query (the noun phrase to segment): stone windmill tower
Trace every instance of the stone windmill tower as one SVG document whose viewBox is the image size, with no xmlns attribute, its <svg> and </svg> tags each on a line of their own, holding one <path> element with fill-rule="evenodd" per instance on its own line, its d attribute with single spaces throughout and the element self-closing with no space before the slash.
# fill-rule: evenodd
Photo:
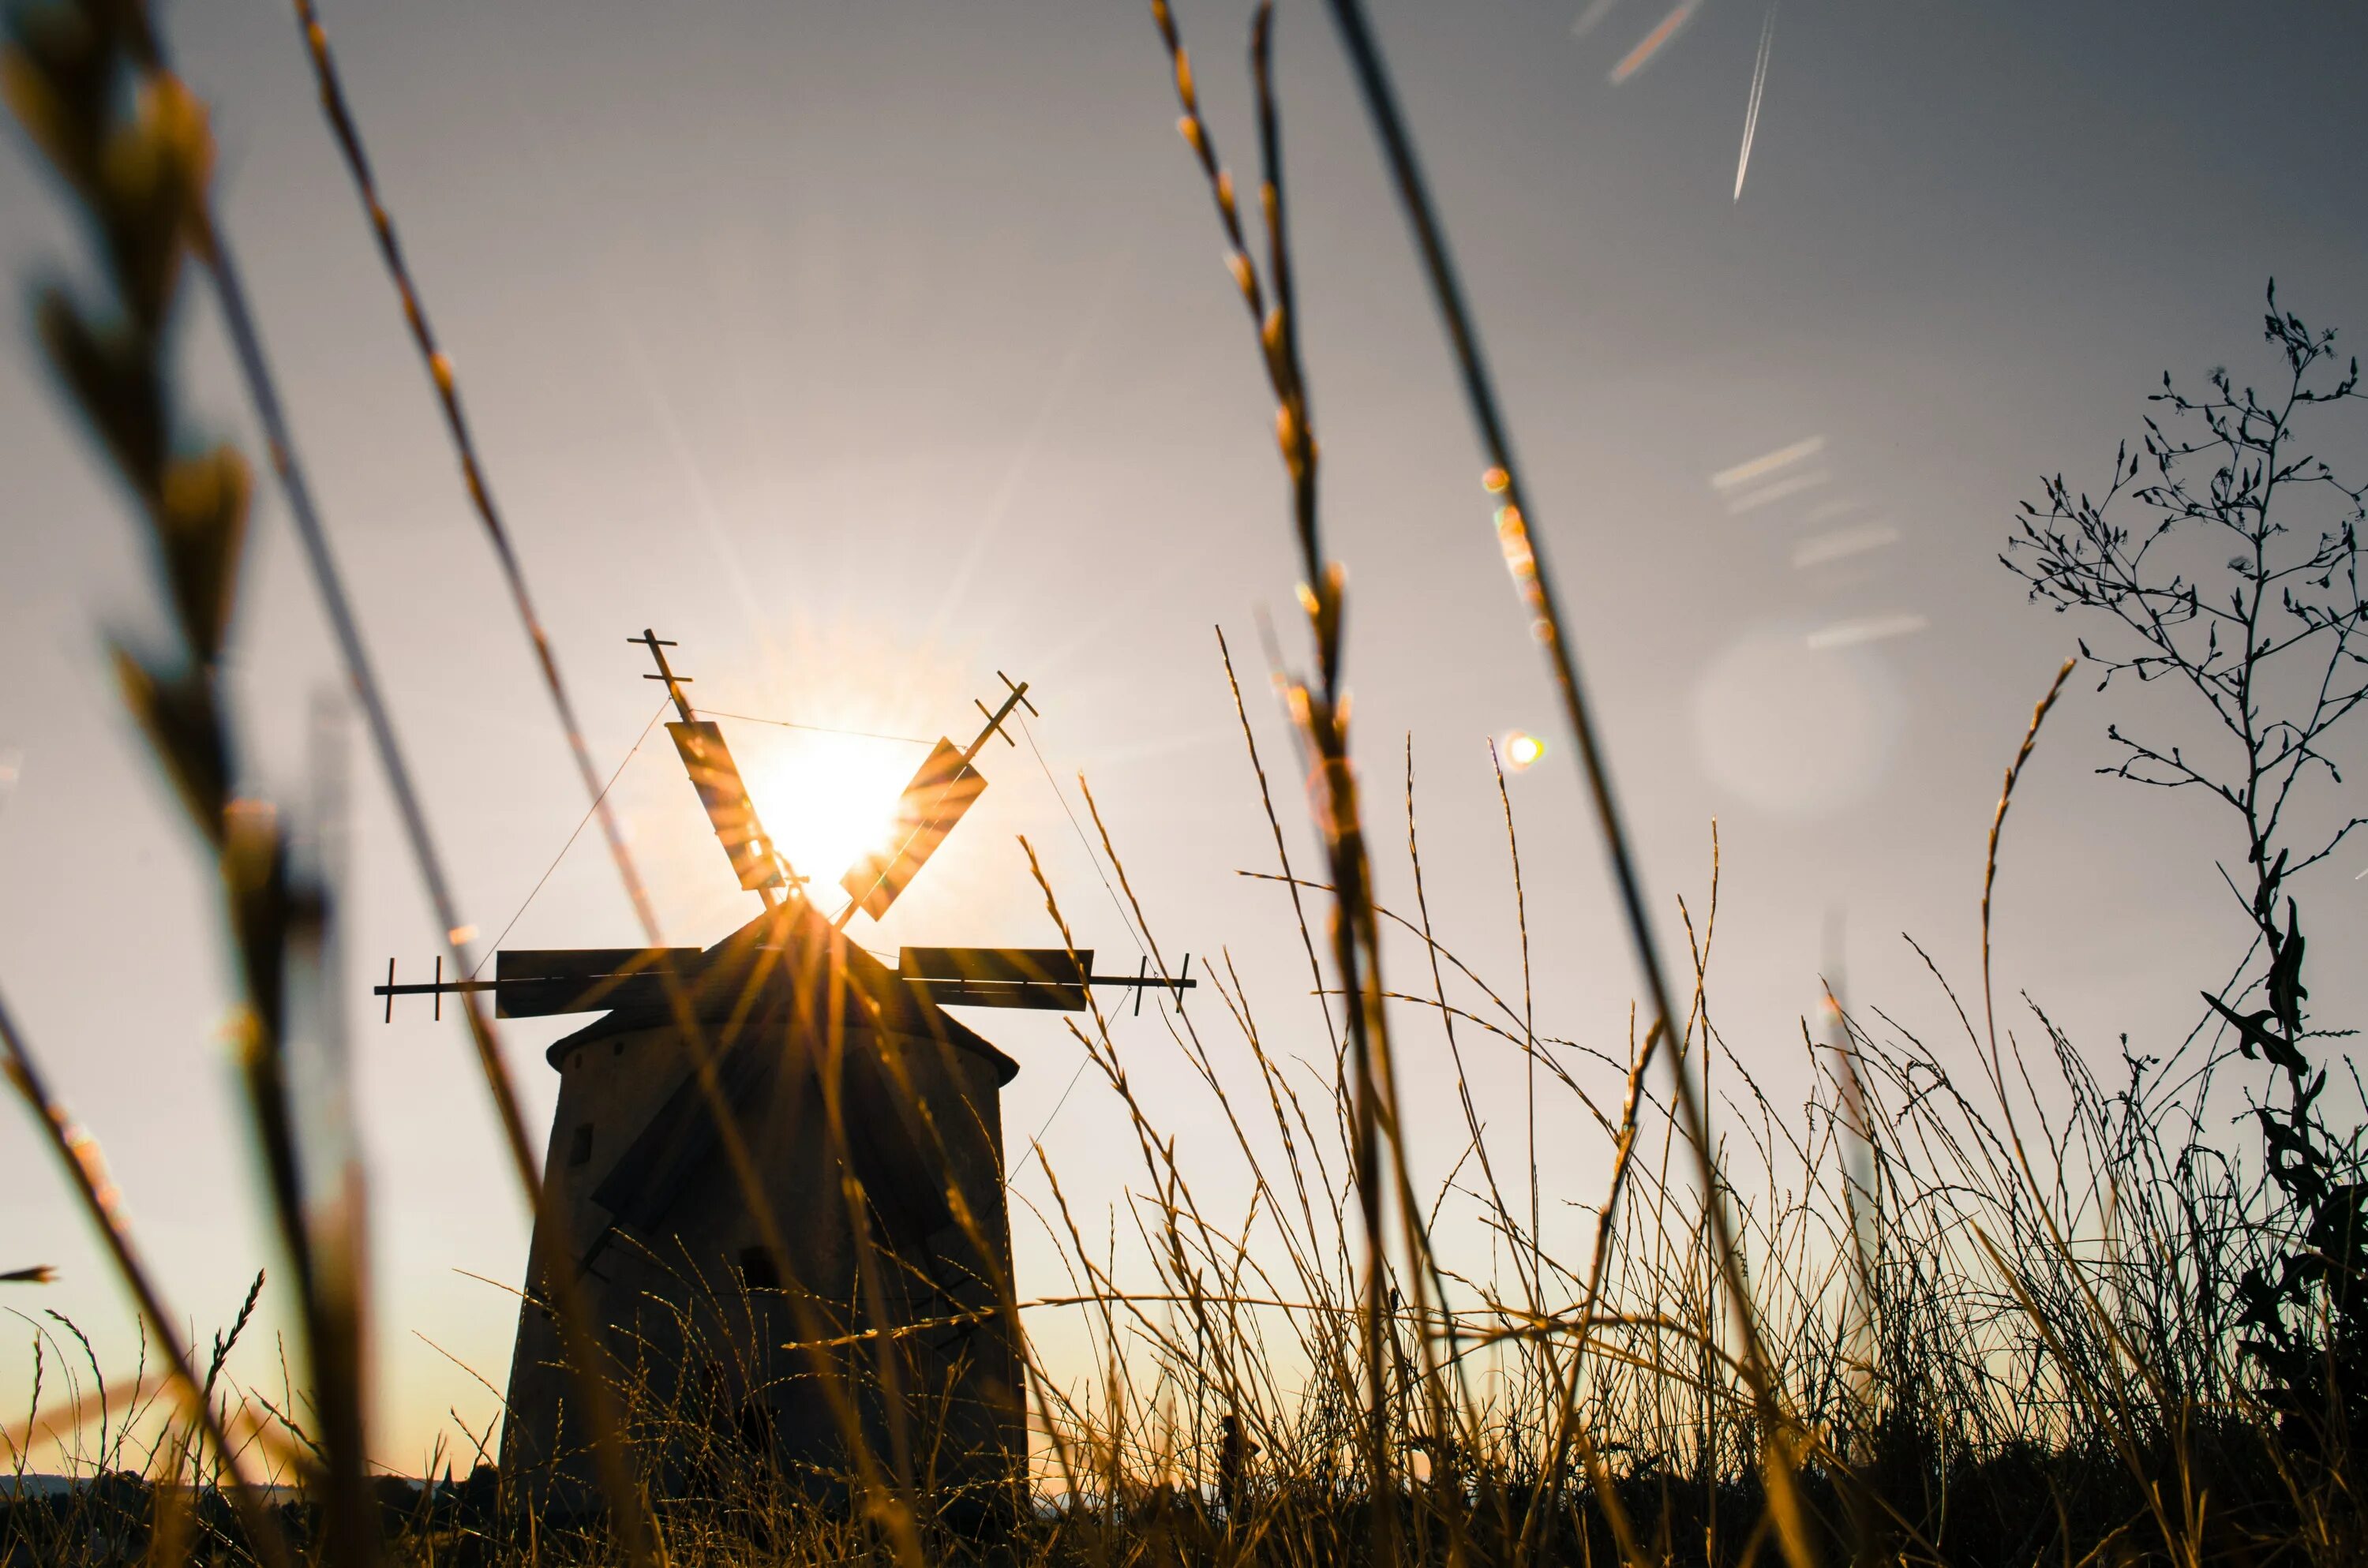
<svg viewBox="0 0 2368 1568">
<path fill-rule="evenodd" d="M 941 740 L 903 795 L 887 846 L 845 874 L 846 907 L 825 918 L 763 833 L 720 730 L 696 716 L 658 639 L 643 634 L 681 717 L 668 727 L 742 887 L 760 895 L 763 913 L 710 949 L 501 950 L 492 980 L 381 985 L 391 1016 L 394 995 L 492 989 L 498 1017 L 598 1013 L 546 1053 L 562 1080 L 545 1164 L 546 1200 L 534 1255 L 572 1267 L 600 1344 L 598 1375 L 620 1396 L 637 1460 L 661 1495 L 712 1495 L 727 1467 L 777 1474 L 820 1496 L 845 1495 L 848 1468 L 845 1429 L 825 1379 L 853 1403 L 869 1451 L 920 1490 L 957 1507 L 1008 1506 L 1026 1457 L 1019 1324 L 1009 1317 L 1011 1263 L 998 1094 L 1018 1064 L 945 1010 L 951 1006 L 1083 1009 L 1089 984 L 1190 988 L 1190 978 L 1093 976 L 1089 951 L 905 948 L 892 971 L 844 934 L 854 914 L 882 915 L 985 786 L 973 761 L 1026 697 L 1016 685 L 967 749 Z M 525 1497 L 564 1512 L 598 1502 L 575 1368 L 565 1365 L 544 1278 L 527 1281 L 508 1384 L 500 1464 Z"/>
</svg>

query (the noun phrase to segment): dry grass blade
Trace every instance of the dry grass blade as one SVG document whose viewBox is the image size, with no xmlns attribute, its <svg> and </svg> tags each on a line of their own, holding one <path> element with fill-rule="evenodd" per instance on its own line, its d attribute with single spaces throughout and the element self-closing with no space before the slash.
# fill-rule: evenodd
<svg viewBox="0 0 2368 1568">
<path fill-rule="evenodd" d="M 226 235 L 219 224 L 198 158 L 172 226 L 208 271 L 244 385 L 266 439 L 302 550 L 403 826 L 406 843 L 440 925 L 456 973 L 472 972 L 462 921 L 343 580 L 295 448 L 292 431 Z M 534 1210 L 541 1211 L 540 1176 L 517 1094 L 478 999 L 465 993 L 459 1000 L 511 1163 Z M 142 76 L 178 96 L 196 139 L 203 140 L 202 114 L 179 86 L 143 6 L 136 3 L 108 9 L 99 34 L 116 39 Z M 629 1551 L 640 1563 L 651 1562 L 655 1547 L 648 1537 L 603 1393 L 590 1390 L 586 1399 L 598 1431 L 611 1434 L 599 1444 L 605 1482 L 627 1529 Z M 167 761 L 203 825 L 227 806 L 228 759 L 218 748 Z M 210 619 L 188 618 L 192 626 L 215 631 L 227 617 L 231 573 L 217 571 L 207 592 L 183 592 L 178 600 Z M 168 714 L 174 690 L 137 670 L 126 658 L 124 676 L 134 700 L 158 715 Z M 556 1305 L 572 1338 L 589 1346 L 563 1285 Z M 152 718 L 151 732 L 168 738 L 191 736 L 186 717 L 172 723 Z M 117 450 L 130 459 L 143 449 L 118 442 Z"/>
<path fill-rule="evenodd" d="M 2033 752 L 2040 730 L 2078 661 L 2066 658 L 2036 704 L 2022 741 L 2006 771 L 1987 842 L 1980 904 L 1981 953 L 1986 1032 L 1995 1068 L 1997 1057 L 1997 1032 L 1991 970 L 1991 915 L 2002 830 L 2021 773 Z"/>
<path fill-rule="evenodd" d="M 97 1142 L 78 1129 L 54 1096 L 4 999 L 0 997 L 0 1050 L 5 1050 L 6 1075 L 37 1121 L 51 1152 L 165 1359 L 165 1377 L 224 1466 L 233 1506 L 264 1568 L 291 1568 L 287 1547 L 202 1387 L 177 1325 L 179 1319 L 165 1304 L 120 1210 L 118 1195 L 108 1178 Z"/>
<path fill-rule="evenodd" d="M 377 245 L 435 392 L 475 511 L 496 556 L 516 615 L 534 651 L 540 674 L 613 861 L 650 947 L 665 946 L 655 907 L 627 846 L 590 756 L 581 726 L 465 416 L 451 360 L 440 347 L 377 182 L 335 65 L 324 27 L 312 0 L 294 1 L 325 116 L 370 221 Z M 754 1215 L 777 1277 L 784 1280 L 803 1312 L 805 1296 L 753 1159 L 718 1090 L 704 1030 L 679 975 L 669 966 L 661 969 L 670 1009 L 693 1061 L 694 1075 L 721 1131 L 726 1159 L 742 1199 Z M 829 1402 L 906 1568 L 917 1568 L 920 1545 L 912 1519 L 908 1483 L 892 1488 L 874 1471 L 851 1401 L 841 1389 Z M 607 1392 L 586 1370 L 579 1379 L 594 1426 L 604 1488 L 620 1512 L 637 1512 Z M 561 1317 L 573 1363 L 586 1369 L 598 1359 L 567 1261 L 542 1259 L 536 1270 Z M 835 1385 L 837 1369 L 816 1358 L 815 1375 Z M 453 942 L 453 960 L 461 972 L 472 972 L 460 942 Z M 818 1323 L 803 1323 L 801 1340 L 819 1341 Z M 528 1187 L 541 1214 L 539 1187 Z M 897 1474 L 908 1472 L 900 1452 Z"/>
<path fill-rule="evenodd" d="M 1578 752 L 1649 1003 L 1661 1019 L 1671 1018 L 1670 994 L 1634 856 L 1550 572 L 1531 522 L 1531 514 L 1473 320 L 1377 44 L 1360 0 L 1331 0 L 1331 8 L 1442 316 L 1486 461 L 1486 488 L 1504 498 L 1496 514 L 1499 545 L 1548 661 Z M 1707 1114 L 1680 1064 L 1675 1075 L 1677 1096 L 1700 1169 L 1704 1202 L 1751 1381 L 1761 1401 L 1770 1500 L 1785 1553 L 1795 1568 L 1811 1568 L 1813 1553 L 1784 1434 L 1789 1426 L 1758 1344 L 1759 1335 L 1711 1142 Z"/>
<path fill-rule="evenodd" d="M 1342 678 L 1345 571 L 1324 554 L 1317 509 L 1317 452 L 1294 320 L 1281 135 L 1270 75 L 1271 6 L 1260 5 L 1252 21 L 1250 65 L 1257 96 L 1272 308 L 1247 252 L 1229 176 L 1220 165 L 1200 108 L 1192 72 L 1167 0 L 1152 0 L 1152 15 L 1169 55 L 1182 116 L 1178 128 L 1196 154 L 1231 249 L 1228 267 L 1258 328 L 1261 359 L 1277 400 L 1277 440 L 1292 486 L 1292 517 L 1304 577 L 1298 590 L 1315 651 L 1315 678 L 1292 682 L 1287 694 L 1294 722 L 1315 763 L 1318 815 L 1336 894 L 1330 934 L 1333 960 L 1346 1000 L 1355 1188 L 1365 1250 L 1362 1362 L 1368 1402 L 1362 1455 L 1373 1497 L 1372 1526 L 1381 1561 L 1396 1562 L 1398 1540 L 1389 1410 L 1392 1373 L 1381 1327 L 1388 1268 L 1383 1214 L 1393 1189 L 1405 1190 L 1402 1152 L 1392 1145 L 1393 1172 L 1383 1172 L 1385 1131 L 1395 1120 L 1385 1018 L 1380 995 L 1378 937 L 1371 906 L 1369 869 L 1349 744 L 1347 697 Z M 1407 1211 L 1408 1245 L 1418 1248 L 1415 1211 Z M 1418 1259 L 1407 1272 L 1420 1290 L 1427 1268 Z"/>
<path fill-rule="evenodd" d="M 294 11 L 306 42 L 324 112 L 370 222 L 382 261 L 400 298 L 404 316 L 436 392 L 473 506 L 500 565 L 512 605 L 534 651 L 540 673 L 613 855 L 627 870 L 629 889 L 646 915 L 646 895 L 630 871 L 623 842 L 612 812 L 601 801 L 603 794 L 575 708 L 559 669 L 549 634 L 536 609 L 510 535 L 503 522 L 462 407 L 451 361 L 438 343 L 424 301 L 406 262 L 392 216 L 383 202 L 333 61 L 325 28 L 312 0 L 294 0 Z"/>
</svg>

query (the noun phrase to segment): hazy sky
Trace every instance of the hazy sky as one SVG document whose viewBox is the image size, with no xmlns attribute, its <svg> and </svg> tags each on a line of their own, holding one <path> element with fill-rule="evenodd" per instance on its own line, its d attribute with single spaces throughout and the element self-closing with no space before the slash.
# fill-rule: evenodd
<svg viewBox="0 0 2368 1568">
<path fill-rule="evenodd" d="M 1944 1037 L 1952 1015 L 1899 932 L 1971 982 L 1982 846 L 2002 767 L 2076 627 L 2029 606 L 1994 561 L 2036 474 L 2097 476 L 2166 369 L 2267 374 L 2256 317 L 2273 272 L 2289 307 L 2368 336 L 2368 10 L 2318 1 L 1793 0 L 1774 21 L 1748 183 L 1735 197 L 1737 153 L 1769 9 L 1710 0 L 1640 69 L 1613 80 L 1668 0 L 1467 0 L 1376 6 L 1513 418 L 1658 909 L 1700 906 L 1715 817 L 1724 848 L 1716 1008 L 1730 1041 L 1783 1099 L 1804 1085 L 1798 1021 L 1831 954 L 1857 998 Z M 1294 851 L 1308 854 L 1257 617 L 1302 648 L 1272 410 L 1145 10 L 1130 3 L 399 6 L 330 1 L 326 17 L 358 112 L 604 772 L 636 741 L 659 692 L 626 639 L 645 625 L 723 711 L 931 737 L 967 737 L 997 670 L 1034 682 L 1034 742 L 1080 813 L 1084 770 L 1170 954 L 1230 949 L 1276 1045 L 1321 1041 L 1211 630 L 1222 626 L 1241 671 Z M 1622 1051 L 1632 970 L 1534 646 L 1506 583 L 1433 313 L 1320 6 L 1287 3 L 1279 20 L 1305 346 L 1320 435 L 1329 546 L 1349 569 L 1349 673 L 1385 898 L 1407 893 L 1401 791 L 1406 734 L 1419 768 L 1425 869 L 1445 939 L 1497 982 L 1518 986 L 1508 859 L 1485 741 L 1515 726 L 1555 744 L 1514 783 L 1543 1029 Z M 173 1299 L 201 1333 L 268 1257 L 220 1038 L 226 967 L 197 846 L 110 692 L 100 634 L 156 615 L 136 534 L 51 392 L 20 312 L 0 362 L 0 983 L 75 1110 L 98 1136 Z M 319 495 L 467 916 L 490 937 L 527 898 L 586 806 L 316 105 L 289 15 L 268 0 L 182 0 L 167 9 L 187 74 L 213 104 L 221 190 Z M 353 1040 L 377 1210 L 382 1461 L 413 1468 L 449 1411 L 482 1425 L 492 1398 L 425 1340 L 501 1381 L 525 1215 L 502 1165 L 464 1037 L 416 1006 L 379 1023 L 367 984 L 392 955 L 422 971 L 434 928 L 375 779 L 360 757 L 348 894 Z M 1998 963 L 2105 1063 L 2189 1022 L 2240 945 L 2209 857 L 2226 840 L 2203 808 L 2092 777 L 2111 702 L 2078 686 L 2052 722 L 2009 831 Z M 1132 970 L 1135 950 L 1043 769 L 1026 746 L 988 755 L 993 789 L 884 927 L 867 941 L 1033 944 L 1054 940 L 1014 835 L 1042 855 L 1082 942 Z M 248 721 L 267 738 L 256 783 L 300 800 L 309 697 L 336 666 L 272 498 L 262 510 L 235 651 Z M 133 1336 L 96 1251 L 21 1116 L 0 1118 L 0 1268 L 54 1262 L 65 1278 L 48 1290 L 12 1290 L 0 1307 L 68 1312 L 127 1365 Z M 627 764 L 616 790 L 674 941 L 710 941 L 746 915 L 662 736 Z M 803 790 L 889 793 L 919 757 L 897 743 L 731 733 L 794 846 Z M 512 940 L 583 946 L 638 938 L 607 863 L 587 833 L 518 920 Z M 1075 1200 L 1099 1211 L 1135 1178 L 1111 1096 L 1080 1081 L 1043 1142 Z M 1247 187 L 1250 133 L 1241 63 L 1247 8 L 1187 0 L 1179 8 L 1219 143 Z M 0 267 L 22 282 L 74 253 L 53 191 L 16 139 L 0 155 Z M 2368 999 L 2347 958 L 2368 934 L 2356 847 L 2308 890 L 2317 1001 L 2329 1014 Z M 1004 1102 L 1014 1154 L 1044 1125 L 1081 1054 L 1046 1016 L 978 1020 L 1024 1065 Z M 1222 1131 L 1167 1034 L 1147 1015 L 1117 1036 L 1191 1163 Z M 245 437 L 243 405 L 211 324 L 195 312 L 186 361 L 199 413 Z M 1593 1199 L 1600 1149 L 1564 1107 L 1549 1131 L 1549 1204 Z M 1713 476 L 1812 440 L 1785 494 L 1739 511 Z M 504 1028 L 535 1116 L 555 1088 L 540 1049 L 564 1026 Z M 1435 1028 L 1406 1023 L 1410 1100 L 1433 1108 L 1444 1079 Z M 0 1322 L 0 1408 L 19 1408 L 33 1329 Z M 1519 1064 L 1474 1057 L 1475 1094 L 1491 1118 L 1516 1114 Z M 1023 1221 L 1022 1295 L 1052 1289 L 1048 1255 Z M 1417 1129 L 1434 1179 L 1454 1156 L 1444 1120 Z"/>
</svg>

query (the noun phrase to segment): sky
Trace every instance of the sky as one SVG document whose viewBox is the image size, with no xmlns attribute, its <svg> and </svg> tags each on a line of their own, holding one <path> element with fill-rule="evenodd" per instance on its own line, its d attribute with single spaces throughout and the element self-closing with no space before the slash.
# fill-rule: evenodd
<svg viewBox="0 0 2368 1568">
<path fill-rule="evenodd" d="M 1228 642 L 1296 864 L 1315 863 L 1262 625 L 1295 665 L 1297 574 L 1270 401 L 1145 9 L 1078 1 L 655 6 L 416 1 L 324 9 L 357 114 L 584 722 L 670 941 L 712 941 L 753 913 L 649 728 L 660 695 L 630 638 L 646 626 L 718 711 L 888 735 L 967 740 L 1000 672 L 1029 681 L 1041 718 L 994 749 L 980 807 L 882 926 L 881 949 L 1057 941 L 1017 836 L 1036 849 L 1082 945 L 1131 971 L 1137 955 L 1090 835 L 1084 773 L 1163 949 L 1231 956 L 1271 1045 L 1319 1052 L 1319 1017 L 1218 653 Z M 1798 1020 L 1845 975 L 1852 997 L 1944 1037 L 1953 1014 L 1902 933 L 1969 981 L 1979 960 L 1975 904 L 1998 778 L 2078 627 L 2029 604 L 1998 561 L 2014 506 L 2058 471 L 2092 489 L 2169 370 L 2270 371 L 2258 314 L 2264 283 L 2312 321 L 2368 332 L 2368 11 L 2306 2 L 1384 0 L 1374 12 L 1490 352 L 1665 941 L 1718 854 L 1723 1030 L 1782 1104 L 1806 1092 Z M 1482 465 L 1393 196 L 1320 6 L 1285 4 L 1278 74 L 1328 548 L 1349 569 L 1347 678 L 1385 902 L 1408 900 L 1405 764 L 1417 768 L 1426 892 L 1443 940 L 1503 987 L 1520 984 L 1509 858 L 1487 743 L 1516 729 L 1549 748 L 1510 781 L 1540 1030 L 1623 1054 L 1634 979 L 1570 748 L 1492 535 Z M 22 311 L 0 349 L 0 988 L 75 1113 L 102 1146 L 169 1297 L 201 1338 L 272 1259 L 222 1037 L 230 987 L 209 869 L 111 689 L 102 639 L 159 625 L 157 601 L 123 503 L 40 367 Z M 289 14 L 267 0 L 178 0 L 165 12 L 186 75 L 210 102 L 222 213 L 464 918 L 515 946 L 614 946 L 639 939 L 323 119 Z M 527 1232 L 465 1039 L 415 1006 L 383 1024 L 367 987 L 393 958 L 425 972 L 437 930 L 369 760 L 359 752 L 342 900 L 359 1131 L 375 1197 L 376 1459 L 415 1471 L 440 1430 L 485 1426 L 507 1357 Z M 2243 946 L 2213 858 L 2228 838 L 2205 807 L 2097 776 L 2108 718 L 2131 711 L 2076 676 L 2018 793 L 2002 869 L 1999 994 L 2041 1001 L 2094 1062 L 2168 1047 Z M 282 512 L 267 494 L 256 525 L 233 653 L 256 790 L 301 803 L 311 788 L 307 719 L 339 672 Z M 0 1268 L 54 1264 L 57 1284 L 0 1290 L 0 1409 L 24 1402 L 37 1318 L 54 1308 L 88 1330 L 110 1369 L 135 1353 L 131 1318 L 31 1128 L 0 1117 Z M 1014 1153 L 1038 1134 L 1073 1201 L 1099 1213 L 1141 1187 L 1117 1103 L 1053 1017 L 986 1015 L 984 1030 L 1022 1063 L 1003 1114 Z M 776 834 L 825 859 L 844 850 L 834 807 L 886 799 L 919 758 L 913 741 L 726 723 Z M 1156 1019 L 1125 1017 L 1113 1038 L 1190 1164 L 1223 1166 L 1227 1137 L 1206 1093 Z M 1219 151 L 1247 189 L 1247 6 L 1178 6 Z M 19 137 L 0 151 L 0 268 L 22 295 L 79 239 Z M 1457 1150 L 1450 1068 L 1418 1017 L 1405 1053 L 1417 1167 L 1442 1178 Z M 2356 952 L 2368 933 L 2368 845 L 2328 865 L 2305 890 L 2316 953 Z M 1574 1109 L 1551 1111 L 1543 1162 L 1550 1225 L 1577 1229 L 1602 1166 Z M 216 323 L 193 305 L 184 369 L 194 416 L 253 450 Z M 538 1129 L 559 1020 L 502 1028 Z M 1510 1053 L 1474 1057 L 1474 1098 L 1500 1126 L 1520 1113 L 1520 1066 Z M 2368 985 L 2330 962 L 2313 982 L 2322 1016 L 2356 1017 Z M 1023 1297 L 1058 1284 L 1049 1248 L 1022 1221 Z"/>
</svg>

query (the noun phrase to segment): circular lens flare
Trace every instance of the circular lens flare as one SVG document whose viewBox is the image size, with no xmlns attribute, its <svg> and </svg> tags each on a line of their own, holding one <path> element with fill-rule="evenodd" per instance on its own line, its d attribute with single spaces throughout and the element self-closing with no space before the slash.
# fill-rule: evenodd
<svg viewBox="0 0 2368 1568">
<path fill-rule="evenodd" d="M 1513 730 L 1507 733 L 1499 742 L 1498 752 L 1508 771 L 1524 772 L 1544 756 L 1547 744 L 1540 738 L 1521 730 Z"/>
</svg>

